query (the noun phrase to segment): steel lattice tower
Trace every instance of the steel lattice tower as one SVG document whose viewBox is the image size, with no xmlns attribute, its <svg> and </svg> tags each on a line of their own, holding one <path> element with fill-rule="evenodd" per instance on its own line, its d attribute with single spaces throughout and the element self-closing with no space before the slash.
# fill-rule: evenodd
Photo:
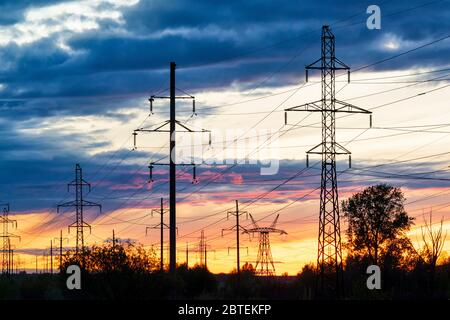
<svg viewBox="0 0 450 320">
<path fill-rule="evenodd" d="M 12 226 L 17 228 L 17 221 L 9 218 L 10 207 L 9 204 L 1 204 L 3 211 L 0 217 L 0 222 L 3 226 L 0 236 L 3 239 L 2 244 L 2 274 L 10 274 L 13 268 L 11 243 L 10 238 L 14 237 L 20 239 L 20 237 L 9 232 L 9 225 L 12 224 Z"/>
<path fill-rule="evenodd" d="M 60 207 L 75 207 L 76 211 L 76 221 L 68 226 L 69 234 L 71 228 L 76 228 L 76 252 L 77 254 L 84 251 L 84 228 L 88 228 L 91 232 L 91 226 L 84 221 L 84 207 L 99 207 L 101 212 L 101 205 L 93 202 L 88 201 L 83 199 L 83 187 L 87 186 L 90 192 L 92 186 L 82 178 L 82 169 L 80 165 L 76 163 L 75 170 L 75 180 L 74 180 L 68 184 L 68 192 L 71 186 L 75 188 L 75 200 L 64 203 L 57 206 L 58 213 Z"/>
<path fill-rule="evenodd" d="M 338 195 L 336 167 L 336 155 L 349 154 L 349 164 L 351 164 L 351 153 L 344 147 L 336 142 L 336 130 L 335 121 L 337 112 L 372 114 L 369 111 L 335 99 L 335 70 L 348 70 L 348 81 L 350 81 L 350 68 L 341 61 L 335 57 L 335 37 L 328 26 L 323 26 L 321 40 L 321 58 L 306 67 L 306 81 L 308 81 L 308 70 L 321 70 L 321 78 L 322 96 L 321 100 L 286 109 L 284 111 L 299 111 L 320 112 L 322 116 L 322 142 L 311 149 L 307 151 L 307 166 L 309 154 L 320 154 L 322 158 L 319 227 L 317 268 L 318 272 L 316 290 L 318 295 L 331 294 L 338 298 L 343 295 L 343 274 Z"/>
<path fill-rule="evenodd" d="M 252 215 L 250 214 L 251 219 L 254 227 L 250 229 L 247 229 L 243 232 L 248 233 L 259 233 L 259 243 L 257 259 L 255 268 L 257 275 L 266 276 L 271 276 L 275 274 L 275 270 L 270 244 L 270 239 L 269 237 L 270 233 L 287 234 L 284 230 L 275 229 L 279 216 L 278 214 L 274 221 L 269 227 L 260 227 L 254 219 Z M 258 271 L 258 266 L 260 267 Z"/>
</svg>

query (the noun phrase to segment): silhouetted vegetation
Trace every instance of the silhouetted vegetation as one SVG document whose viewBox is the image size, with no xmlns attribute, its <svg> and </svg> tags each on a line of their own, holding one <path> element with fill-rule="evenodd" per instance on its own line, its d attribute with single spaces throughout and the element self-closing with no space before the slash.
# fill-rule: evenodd
<svg viewBox="0 0 450 320">
<path fill-rule="evenodd" d="M 370 187 L 342 202 L 342 207 L 344 215 L 348 222 L 347 237 L 347 248 L 350 256 L 367 257 L 371 263 L 377 265 L 389 261 L 392 263 L 400 263 L 402 259 L 400 255 L 408 254 L 412 246 L 404 233 L 410 229 L 413 219 L 408 216 L 404 208 L 405 197 L 399 188 L 382 184 Z"/>
<path fill-rule="evenodd" d="M 297 276 L 260 277 L 255 275 L 254 265 L 247 263 L 243 265 L 239 274 L 234 270 L 229 274 L 213 274 L 201 266 L 188 267 L 181 264 L 173 274 L 159 270 L 159 259 L 154 251 L 145 249 L 142 245 L 122 243 L 97 245 L 87 248 L 81 253 L 69 251 L 64 255 L 62 272 L 58 274 L 22 274 L 0 277 L 0 299 L 168 299 L 313 299 L 316 282 L 316 264 L 305 264 Z M 348 224 L 344 266 L 345 299 L 450 299 L 450 259 L 444 259 L 442 249 L 447 234 L 443 231 L 443 222 L 433 225 L 431 213 L 421 229 L 421 243 L 416 249 L 406 234 L 413 224 L 413 219 L 409 217 L 404 208 L 404 197 L 400 189 L 383 184 L 370 187 L 342 202 L 342 210 Z M 81 265 L 82 290 L 68 290 L 66 284 L 67 275 L 65 271 L 69 265 Z M 366 283 L 368 275 L 366 271 L 368 266 L 376 263 L 381 269 L 381 290 L 368 290 Z"/>
</svg>

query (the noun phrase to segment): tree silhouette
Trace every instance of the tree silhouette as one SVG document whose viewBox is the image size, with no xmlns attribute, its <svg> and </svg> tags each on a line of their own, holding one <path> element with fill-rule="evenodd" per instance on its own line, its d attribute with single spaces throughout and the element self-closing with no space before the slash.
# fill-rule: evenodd
<svg viewBox="0 0 450 320">
<path fill-rule="evenodd" d="M 436 268 L 438 261 L 442 253 L 443 247 L 446 239 L 447 233 L 443 234 L 443 218 L 441 218 L 440 224 L 435 228 L 433 227 L 432 210 L 429 211 L 428 220 L 425 214 L 423 218 L 424 222 L 424 226 L 421 227 L 421 233 L 423 245 L 420 251 L 420 256 L 424 263 L 429 266 L 430 274 L 430 282 L 431 290 L 434 291 L 434 284 L 435 280 Z"/>
<path fill-rule="evenodd" d="M 145 250 L 142 246 L 129 243 L 125 243 L 121 244 L 113 244 L 95 245 L 90 248 L 86 248 L 84 252 L 80 253 L 68 251 L 63 258 L 64 269 L 69 265 L 74 264 L 82 266 L 84 270 L 95 273 L 101 272 L 105 273 L 118 272 L 137 272 L 144 273 L 156 270 L 158 263 L 156 255 L 153 250 Z"/>
<path fill-rule="evenodd" d="M 423 244 L 423 247 L 421 251 L 421 257 L 425 262 L 431 266 L 433 270 L 435 269 L 443 248 L 446 239 L 447 233 L 443 234 L 443 219 L 442 217 L 440 223 L 437 228 L 433 228 L 432 212 L 430 209 L 429 216 L 428 221 L 424 214 L 424 226 L 421 227 L 421 232 Z"/>
<path fill-rule="evenodd" d="M 362 192 L 355 194 L 347 200 L 342 201 L 342 207 L 344 215 L 348 222 L 348 227 L 347 231 L 348 243 L 347 245 L 352 254 L 358 255 L 367 256 L 372 264 L 378 264 L 381 258 L 397 259 L 401 254 L 403 250 L 409 246 L 410 242 L 405 233 L 413 223 L 413 218 L 409 217 L 404 209 L 404 195 L 400 189 L 385 184 L 381 184 L 366 188 Z"/>
</svg>

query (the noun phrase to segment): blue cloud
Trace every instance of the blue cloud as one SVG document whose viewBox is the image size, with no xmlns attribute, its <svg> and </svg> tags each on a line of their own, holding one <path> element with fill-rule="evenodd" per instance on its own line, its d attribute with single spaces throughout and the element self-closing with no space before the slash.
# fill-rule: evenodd
<svg viewBox="0 0 450 320">
<path fill-rule="evenodd" d="M 0 84 L 0 129 L 1 139 L 0 168 L 2 182 L 0 189 L 1 197 L 15 203 L 17 210 L 41 209 L 52 206 L 60 199 L 66 182 L 70 180 L 75 162 L 87 164 L 86 173 L 96 172 L 112 154 L 108 153 L 89 158 L 87 151 L 109 142 L 95 142 L 94 138 L 82 133 L 68 136 L 55 132 L 31 136 L 23 133 L 23 123 L 39 127 L 43 120 L 73 115 L 101 115 L 128 120 L 125 116 L 117 114 L 117 110 L 147 96 L 167 84 L 167 70 L 169 61 L 176 60 L 180 70 L 178 80 L 190 91 L 218 89 L 237 83 L 246 88 L 277 72 L 266 85 L 275 86 L 298 83 L 303 79 L 303 66 L 313 61 L 320 55 L 320 25 L 331 23 L 336 36 L 337 56 L 351 66 L 358 67 L 385 58 L 398 52 L 385 50 L 377 45 L 387 35 L 394 35 L 403 43 L 421 44 L 442 36 L 450 26 L 450 9 L 446 3 L 437 1 L 424 6 L 422 0 L 381 2 L 382 26 L 381 31 L 369 31 L 365 26 L 366 8 L 371 2 L 343 1 L 302 2 L 282 1 L 162 1 L 144 1 L 123 11 L 124 24 L 119 27 L 107 21 L 100 22 L 101 29 L 77 34 L 66 35 L 66 43 L 72 50 L 68 51 L 59 45 L 56 36 L 21 45 L 11 43 L 0 47 Z M 380 70 L 399 70 L 413 67 L 438 66 L 449 64 L 450 46 L 445 42 L 376 66 Z M 105 166 L 102 172 L 113 171 L 96 191 L 101 195 L 110 194 L 112 185 L 129 183 L 130 174 L 138 169 L 137 161 L 145 164 L 145 153 L 134 152 L 131 158 L 134 162 L 121 164 L 118 171 L 114 162 Z M 59 1 L 1 1 L 0 6 L 0 25 L 9 26 L 21 21 L 27 9 Z M 135 190 L 114 191 L 112 198 L 106 196 L 111 209 L 132 194 Z M 287 177 L 299 163 L 283 165 L 280 179 Z M 233 172 L 251 176 L 259 168 L 237 167 Z M 218 187 L 208 189 L 212 196 L 218 191 Z M 118 150 L 119 160 L 128 150 Z M 289 67 L 278 69 L 292 59 Z M 416 182 L 412 181 L 408 184 L 414 187 Z"/>
</svg>

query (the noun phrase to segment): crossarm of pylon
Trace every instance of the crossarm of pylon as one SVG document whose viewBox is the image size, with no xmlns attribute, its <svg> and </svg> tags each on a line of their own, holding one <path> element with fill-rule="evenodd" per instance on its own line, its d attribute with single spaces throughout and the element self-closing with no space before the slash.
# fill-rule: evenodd
<svg viewBox="0 0 450 320">
<path fill-rule="evenodd" d="M 340 64 L 340 67 L 336 67 L 336 65 L 334 69 L 337 70 L 348 70 L 351 68 L 348 66 L 339 59 L 335 57 L 334 56 L 334 60 L 339 66 Z"/>
<path fill-rule="evenodd" d="M 155 128 L 151 129 L 140 128 L 135 130 L 135 132 L 170 132 L 170 129 L 162 129 L 167 126 L 170 122 L 171 121 L 167 120 L 161 125 Z M 194 130 L 183 124 L 179 121 L 175 121 L 177 125 L 178 125 L 184 129 L 186 130 L 184 131 L 177 130 L 177 132 L 184 132 L 195 133 L 210 132 L 210 130 L 202 129 L 198 130 Z"/>
<path fill-rule="evenodd" d="M 242 234 L 246 233 L 246 229 L 247 230 L 245 227 L 241 226 L 239 226 L 239 230 L 242 230 Z"/>
<path fill-rule="evenodd" d="M 102 206 L 100 205 L 102 204 L 95 203 L 87 200 L 83 200 L 81 204 L 83 205 L 81 206 L 95 207 L 99 207 L 101 211 Z"/>
<path fill-rule="evenodd" d="M 319 62 L 321 62 L 322 58 L 320 58 L 318 59 L 312 63 L 306 66 L 305 69 L 321 69 L 321 66 L 317 66 L 315 65 Z"/>
<path fill-rule="evenodd" d="M 151 98 L 156 99 L 169 99 L 172 97 L 168 96 L 156 96 L 152 95 Z M 191 96 L 176 96 L 175 99 L 192 99 L 195 97 Z"/>
<path fill-rule="evenodd" d="M 0 216 L 0 223 L 12 223 L 13 225 L 17 225 L 17 221 L 13 219 L 11 219 L 8 217 L 6 217 Z"/>
<path fill-rule="evenodd" d="M 158 224 L 150 227 L 145 227 L 148 229 L 160 229 L 161 227 L 161 223 Z M 162 223 L 163 228 L 167 228 L 167 229 L 171 228 L 165 223 Z"/>
<path fill-rule="evenodd" d="M 259 228 L 258 224 L 257 223 L 254 219 L 252 215 L 250 214 L 249 214 L 253 225 L 254 225 L 255 228 Z"/>
<path fill-rule="evenodd" d="M 261 228 L 257 227 L 249 229 L 247 229 L 243 232 L 245 233 L 257 233 L 261 231 Z"/>
<path fill-rule="evenodd" d="M 166 121 L 165 121 L 159 126 L 155 128 L 151 129 L 140 128 L 135 130 L 137 132 L 167 132 L 170 130 L 160 130 L 170 123 L 170 121 L 168 120 Z"/>
<path fill-rule="evenodd" d="M 339 155 L 346 154 L 351 154 L 351 152 L 347 149 L 338 143 L 336 142 L 334 142 L 335 148 L 335 152 L 332 153 L 333 154 Z M 309 154 L 322 154 L 323 152 L 322 150 L 323 142 L 310 149 L 305 153 Z M 331 154 L 331 152 L 326 152 L 330 154 Z"/>
<path fill-rule="evenodd" d="M 57 205 L 57 212 L 59 212 L 59 208 L 62 207 L 69 207 L 76 206 L 76 201 L 74 200 L 61 204 Z"/>
<path fill-rule="evenodd" d="M 177 163 L 174 165 L 179 166 L 194 166 L 198 164 L 193 163 Z M 167 166 L 171 164 L 169 163 L 160 163 L 154 162 L 150 164 L 152 165 Z"/>
<path fill-rule="evenodd" d="M 319 112 L 323 111 L 321 104 L 322 100 L 317 100 L 319 101 L 316 101 L 293 107 L 285 109 L 284 111 L 304 111 L 315 112 Z"/>
<path fill-rule="evenodd" d="M 273 233 L 277 233 L 281 235 L 287 235 L 287 232 L 283 230 L 274 228 L 268 228 L 268 232 Z"/>
<path fill-rule="evenodd" d="M 279 214 L 278 214 L 271 225 L 270 228 L 275 228 L 276 225 L 279 218 Z"/>
<path fill-rule="evenodd" d="M 355 106 L 346 102 L 345 102 L 335 99 L 335 103 L 336 107 L 335 112 L 354 113 L 372 114 L 372 112 L 368 110 Z"/>
<path fill-rule="evenodd" d="M 91 229 L 91 225 L 83 221 L 81 224 L 82 229 L 83 228 L 87 228 Z M 71 228 L 76 228 L 78 227 L 77 222 L 73 222 L 72 224 L 68 225 L 69 231 L 70 229 Z"/>
<path fill-rule="evenodd" d="M 89 183 L 83 179 L 81 179 L 81 183 L 85 185 L 88 185 L 90 189 L 90 183 Z"/>
<path fill-rule="evenodd" d="M 152 209 L 151 214 L 153 217 L 153 214 L 164 214 L 169 212 L 171 210 L 167 209 L 162 209 L 164 210 L 158 209 Z"/>
<path fill-rule="evenodd" d="M 200 133 L 205 132 L 203 133 L 210 132 L 210 130 L 208 130 L 201 128 L 199 130 L 195 130 L 190 128 L 186 125 L 177 120 L 178 121 L 175 121 L 177 124 L 189 132 L 194 133 Z"/>
<path fill-rule="evenodd" d="M 21 237 L 19 236 L 8 232 L 7 234 L 0 234 L 0 238 L 11 238 L 11 237 L 15 238 L 19 238 L 20 241 Z"/>
</svg>

